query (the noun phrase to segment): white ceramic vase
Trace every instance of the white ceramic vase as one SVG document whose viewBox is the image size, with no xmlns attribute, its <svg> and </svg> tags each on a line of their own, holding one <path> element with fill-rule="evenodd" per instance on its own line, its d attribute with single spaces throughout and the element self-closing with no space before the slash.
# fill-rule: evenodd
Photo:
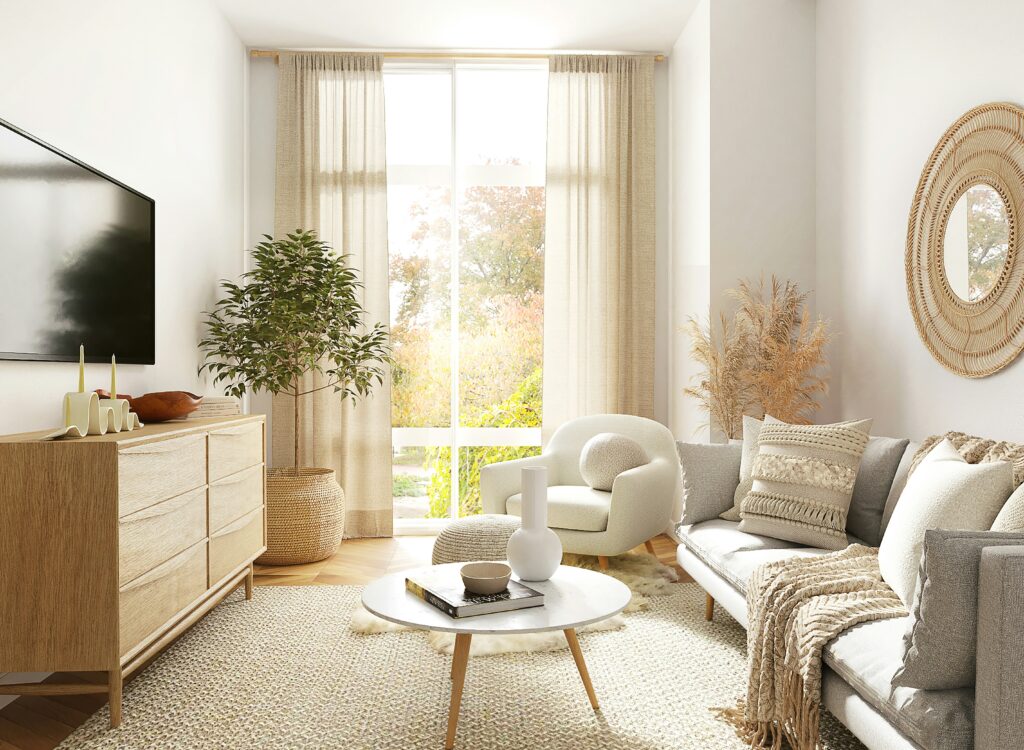
<svg viewBox="0 0 1024 750">
<path fill-rule="evenodd" d="M 547 467 L 529 467 L 521 470 L 522 497 L 521 528 L 514 532 L 508 541 L 507 554 L 509 564 L 516 575 L 524 581 L 547 581 L 561 564 L 562 546 L 557 534 L 547 527 Z"/>
</svg>

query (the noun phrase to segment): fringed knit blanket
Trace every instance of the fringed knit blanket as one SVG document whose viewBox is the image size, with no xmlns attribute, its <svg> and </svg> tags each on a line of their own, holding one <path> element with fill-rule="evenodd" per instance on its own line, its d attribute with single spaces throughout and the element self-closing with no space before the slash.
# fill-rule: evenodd
<svg viewBox="0 0 1024 750">
<path fill-rule="evenodd" d="M 907 616 L 899 597 L 881 579 L 877 562 L 877 549 L 853 544 L 844 550 L 814 558 L 794 558 L 764 565 L 754 571 L 747 588 L 749 685 L 745 703 L 735 711 L 723 712 L 753 748 L 781 749 L 784 738 L 796 750 L 814 750 L 818 745 L 822 650 L 828 642 L 847 628 L 866 621 Z"/>
</svg>

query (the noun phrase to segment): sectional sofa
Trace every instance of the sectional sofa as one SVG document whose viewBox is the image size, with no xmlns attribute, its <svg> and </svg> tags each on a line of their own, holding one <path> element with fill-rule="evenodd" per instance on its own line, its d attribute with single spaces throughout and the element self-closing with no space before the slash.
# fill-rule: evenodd
<svg viewBox="0 0 1024 750">
<path fill-rule="evenodd" d="M 871 750 L 1004 750 L 1024 747 L 1024 594 L 1024 547 L 999 547 L 983 551 L 980 574 L 976 688 L 932 691 L 892 686 L 892 679 L 903 658 L 903 635 L 908 623 L 902 618 L 865 623 L 846 630 L 828 644 L 824 653 L 822 703 Z M 707 618 L 712 619 L 716 605 L 747 627 L 746 584 L 753 570 L 763 563 L 793 557 L 824 555 L 828 550 L 801 546 L 787 541 L 741 532 L 736 522 L 722 520 L 707 508 L 729 508 L 737 485 L 741 446 L 679 444 L 685 498 L 700 498 L 700 503 L 684 500 L 683 522 L 677 527 L 679 564 L 707 591 Z M 878 546 L 904 486 L 918 445 L 905 440 L 872 437 L 862 460 L 850 508 L 849 541 Z"/>
</svg>

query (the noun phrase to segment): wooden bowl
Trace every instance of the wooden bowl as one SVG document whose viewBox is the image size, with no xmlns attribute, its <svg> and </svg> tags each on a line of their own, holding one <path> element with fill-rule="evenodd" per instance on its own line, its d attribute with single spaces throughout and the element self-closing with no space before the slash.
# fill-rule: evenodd
<svg viewBox="0 0 1024 750">
<path fill-rule="evenodd" d="M 507 589 L 512 570 L 507 564 L 495 562 L 475 562 L 462 566 L 460 573 L 466 590 L 475 594 L 485 595 L 496 594 Z"/>
<path fill-rule="evenodd" d="M 123 394 L 117 394 L 119 398 L 123 398 L 129 402 L 131 410 L 135 412 L 143 423 L 150 423 L 163 422 L 183 418 L 198 409 L 203 400 L 201 396 L 187 392 L 180 391 L 153 392 L 136 398 Z M 97 393 L 103 398 L 109 398 L 109 393 L 103 389 L 97 389 Z"/>
</svg>

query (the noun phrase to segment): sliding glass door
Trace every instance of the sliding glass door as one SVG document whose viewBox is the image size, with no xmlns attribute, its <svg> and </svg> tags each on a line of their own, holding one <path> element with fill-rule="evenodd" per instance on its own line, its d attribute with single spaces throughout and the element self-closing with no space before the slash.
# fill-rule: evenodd
<svg viewBox="0 0 1024 750">
<path fill-rule="evenodd" d="M 480 513 L 479 470 L 485 464 L 539 453 L 541 416 L 544 206 L 547 66 L 509 63 L 480 64 L 450 61 L 438 64 L 388 64 L 385 69 L 392 327 L 396 361 L 393 394 L 393 484 L 397 527 L 408 531 L 436 525 L 449 518 Z"/>
</svg>

